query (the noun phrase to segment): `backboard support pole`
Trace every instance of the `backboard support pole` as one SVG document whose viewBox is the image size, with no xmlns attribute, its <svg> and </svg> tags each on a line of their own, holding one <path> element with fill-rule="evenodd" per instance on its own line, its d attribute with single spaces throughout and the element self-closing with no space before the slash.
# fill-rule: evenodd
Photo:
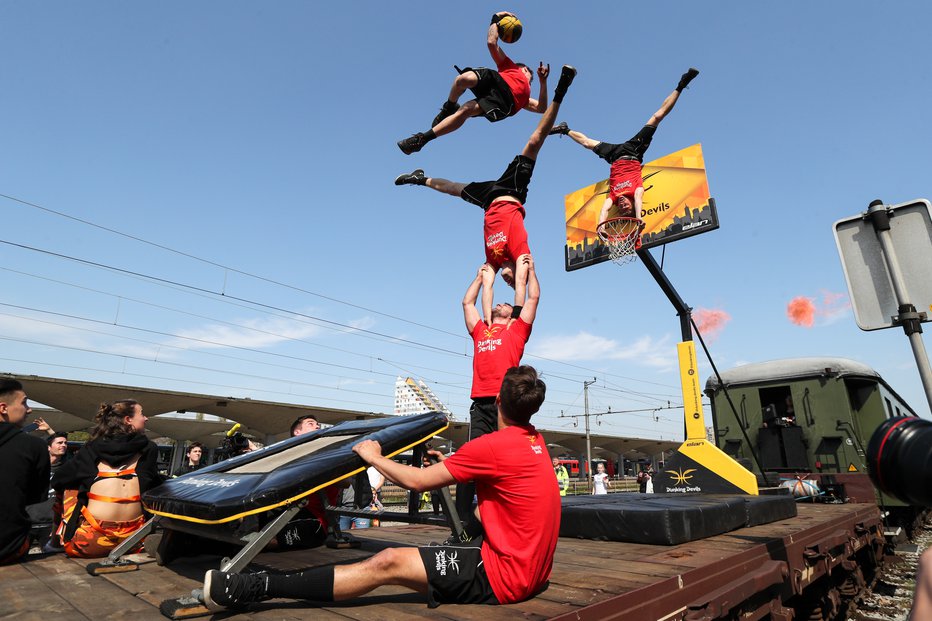
<svg viewBox="0 0 932 621">
<path fill-rule="evenodd" d="M 677 348 L 684 407 L 685 440 L 666 462 L 668 479 L 658 483 L 654 488 L 666 493 L 675 492 L 735 493 L 755 495 L 759 493 L 756 477 L 716 446 L 707 440 L 701 401 L 701 387 L 699 383 L 696 353 L 692 330 L 691 309 L 682 299 L 647 249 L 638 249 L 637 254 L 675 309 L 680 319 L 682 339 Z"/>
</svg>

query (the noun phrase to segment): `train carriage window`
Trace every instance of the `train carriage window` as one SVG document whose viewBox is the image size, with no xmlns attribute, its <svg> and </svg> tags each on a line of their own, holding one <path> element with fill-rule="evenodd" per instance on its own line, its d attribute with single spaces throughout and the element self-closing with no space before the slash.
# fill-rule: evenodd
<svg viewBox="0 0 932 621">
<path fill-rule="evenodd" d="M 884 400 L 888 414 L 888 417 L 893 417 L 893 410 L 891 402 L 889 399 L 885 397 Z"/>
<path fill-rule="evenodd" d="M 791 426 L 796 424 L 796 414 L 790 387 L 786 386 L 778 386 L 759 389 L 759 396 L 762 407 L 762 421 L 764 427 L 773 426 Z"/>
<path fill-rule="evenodd" d="M 877 385 L 876 381 L 861 380 L 853 379 L 845 379 L 845 383 L 852 409 L 859 411 L 862 409 L 877 389 Z"/>
</svg>

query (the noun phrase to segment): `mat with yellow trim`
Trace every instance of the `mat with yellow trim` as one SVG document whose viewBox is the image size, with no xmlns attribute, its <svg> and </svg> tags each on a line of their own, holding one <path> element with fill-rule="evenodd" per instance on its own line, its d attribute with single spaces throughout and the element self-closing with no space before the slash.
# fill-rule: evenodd
<svg viewBox="0 0 932 621">
<path fill-rule="evenodd" d="M 205 524 L 220 524 L 294 503 L 329 485 L 350 477 L 368 467 L 351 448 L 364 439 L 379 441 L 384 455 L 394 456 L 430 439 L 449 425 L 446 415 L 435 413 L 361 421 L 348 421 L 332 427 L 282 441 L 262 449 L 233 458 L 166 482 L 143 495 L 143 505 L 153 514 L 189 522 Z"/>
</svg>

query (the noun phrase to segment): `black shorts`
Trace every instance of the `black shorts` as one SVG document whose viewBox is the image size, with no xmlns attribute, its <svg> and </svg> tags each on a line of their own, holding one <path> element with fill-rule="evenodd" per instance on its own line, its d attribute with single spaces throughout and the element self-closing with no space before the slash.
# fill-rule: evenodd
<svg viewBox="0 0 932 621">
<path fill-rule="evenodd" d="M 515 105 L 513 93 L 508 85 L 497 71 L 483 67 L 475 68 L 467 68 L 462 71 L 474 71 L 478 77 L 478 84 L 470 90 L 475 96 L 485 118 L 491 122 L 496 122 L 513 115 Z"/>
<path fill-rule="evenodd" d="M 535 160 L 523 155 L 519 155 L 514 158 L 500 178 L 494 181 L 474 182 L 465 186 L 461 193 L 461 199 L 487 209 L 496 198 L 507 195 L 516 197 L 523 205 L 527 198 L 528 188 L 533 172 Z"/>
<path fill-rule="evenodd" d="M 490 584 L 481 556 L 482 537 L 478 537 L 466 544 L 418 547 L 427 574 L 428 588 L 428 607 L 434 608 L 441 604 L 499 604 Z"/>
<path fill-rule="evenodd" d="M 601 142 L 593 148 L 593 152 L 610 164 L 622 158 L 643 162 L 643 158 L 652 140 L 654 134 L 656 130 L 656 126 L 645 125 L 634 137 L 624 143 L 620 144 L 616 144 Z"/>
<path fill-rule="evenodd" d="M 469 440 L 475 439 L 483 435 L 497 431 L 498 423 L 496 397 L 477 397 L 472 400 L 472 404 L 470 408 L 470 427 Z"/>
</svg>

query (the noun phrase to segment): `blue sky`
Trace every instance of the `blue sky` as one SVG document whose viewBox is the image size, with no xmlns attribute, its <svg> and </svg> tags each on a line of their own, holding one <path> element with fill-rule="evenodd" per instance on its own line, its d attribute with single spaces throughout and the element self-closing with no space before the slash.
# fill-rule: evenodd
<svg viewBox="0 0 932 621">
<path fill-rule="evenodd" d="M 478 118 L 412 156 L 401 155 L 394 142 L 429 125 L 455 77 L 452 65 L 489 65 L 484 36 L 493 10 L 513 9 L 526 25 L 522 40 L 504 49 L 516 60 L 580 69 L 559 116 L 592 137 L 619 142 L 636 132 L 691 65 L 702 71 L 656 134 L 648 159 L 701 142 L 722 228 L 667 247 L 663 267 L 685 301 L 697 309 L 721 310 L 731 317 L 710 344 L 718 367 L 787 357 L 823 355 L 851 357 L 873 366 L 924 416 L 929 411 L 908 342 L 900 330 L 860 332 L 846 303 L 847 290 L 832 233 L 833 222 L 864 210 L 875 197 L 892 204 L 930 195 L 932 75 L 926 39 L 931 10 L 926 3 L 823 2 L 819 3 L 588 3 L 571 9 L 563 2 L 468 3 L 462 6 L 432 3 L 197 2 L 6 2 L 0 4 L 0 47 L 6 87 L 0 102 L 0 207 L 7 230 L 0 236 L 2 362 L 6 371 L 384 412 L 391 410 L 395 375 L 422 377 L 460 418 L 467 416 L 471 360 L 459 302 L 482 259 L 481 210 L 455 198 L 391 183 L 397 174 L 419 167 L 431 175 L 467 182 L 495 178 L 521 148 L 540 117 L 525 112 L 494 126 Z M 550 388 L 538 425 L 570 428 L 583 409 L 583 380 L 598 379 L 588 392 L 591 412 L 649 409 L 681 403 L 674 353 L 680 330 L 672 308 L 641 264 L 619 269 L 607 263 L 567 274 L 563 268 L 563 195 L 606 177 L 607 166 L 571 141 L 550 138 L 539 157 L 527 204 L 527 227 L 543 290 L 540 309 L 525 360 L 542 370 Z M 683 424 L 679 409 L 599 416 L 598 432 L 679 439 Z M 792 324 L 786 306 L 796 296 L 810 297 L 821 310 L 810 329 Z"/>
</svg>

